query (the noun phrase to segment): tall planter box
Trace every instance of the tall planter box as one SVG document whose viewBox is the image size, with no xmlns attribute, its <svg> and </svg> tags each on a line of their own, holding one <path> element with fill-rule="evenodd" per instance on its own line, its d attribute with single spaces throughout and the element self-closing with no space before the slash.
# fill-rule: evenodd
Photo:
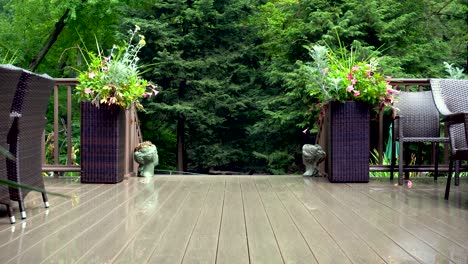
<svg viewBox="0 0 468 264">
<path fill-rule="evenodd" d="M 125 113 L 120 107 L 113 105 L 108 105 L 102 104 L 99 108 L 89 102 L 81 102 L 81 183 L 117 183 L 122 181 L 125 173 Z"/>
<path fill-rule="evenodd" d="M 328 145 L 327 149 L 328 167 L 328 178 L 330 182 L 369 182 L 369 129 L 370 117 L 368 104 L 360 102 L 344 102 L 346 103 L 331 102 L 330 106 L 327 113 L 328 127 Z"/>
</svg>

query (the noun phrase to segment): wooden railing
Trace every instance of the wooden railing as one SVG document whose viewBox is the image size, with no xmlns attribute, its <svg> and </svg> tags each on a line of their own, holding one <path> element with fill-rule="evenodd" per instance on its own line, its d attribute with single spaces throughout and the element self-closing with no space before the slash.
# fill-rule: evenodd
<svg viewBox="0 0 468 264">
<path fill-rule="evenodd" d="M 44 156 L 43 159 L 43 171 L 48 172 L 54 172 L 54 176 L 64 172 L 79 172 L 81 169 L 80 165 L 74 164 L 72 140 L 72 115 L 79 115 L 79 111 L 77 113 L 72 110 L 72 95 L 73 89 L 78 83 L 77 79 L 69 78 L 63 79 L 56 79 L 56 84 L 54 90 L 53 119 L 53 132 L 52 136 L 53 152 L 53 164 L 46 164 L 45 154 L 46 150 L 45 139 L 42 143 Z M 142 142 L 142 138 L 137 114 L 134 108 L 126 111 L 126 155 L 128 163 L 126 165 L 126 174 L 131 174 L 136 173 L 137 166 L 132 157 L 134 148 L 138 143 Z M 370 165 L 370 171 L 390 171 L 390 165 L 383 163 L 385 135 L 384 131 L 389 128 L 385 125 L 384 110 L 378 111 L 378 129 L 371 131 L 371 134 L 379 133 L 376 146 L 378 158 L 377 164 Z M 430 90 L 430 84 L 429 79 L 394 79 L 390 83 L 395 89 L 407 91 L 421 90 Z M 66 137 L 66 159 L 65 164 L 60 164 L 60 148 L 59 144 L 60 124 Z M 433 171 L 433 165 L 421 165 L 405 166 L 404 171 Z M 439 171 L 448 171 L 448 156 L 449 146 L 444 145 L 443 149 L 444 157 L 444 163 L 439 165 Z M 59 102 L 59 91 L 64 91 L 60 89 L 66 89 L 66 98 L 66 102 Z M 67 121 L 59 115 L 59 106 L 66 105 L 65 117 Z M 434 155 L 431 160 L 434 161 Z M 375 143 L 371 146 L 375 147 Z"/>
<path fill-rule="evenodd" d="M 43 152 L 43 161 L 42 170 L 45 172 L 53 172 L 56 177 L 62 173 L 67 172 L 80 172 L 81 168 L 79 164 L 75 164 L 74 158 L 75 152 L 72 142 L 72 116 L 79 116 L 79 111 L 73 111 L 73 106 L 72 95 L 73 89 L 79 82 L 73 78 L 58 78 L 54 87 L 53 108 L 53 129 L 46 145 L 46 135 L 43 136 L 42 146 Z M 136 145 L 142 141 L 142 138 L 137 114 L 135 108 L 131 108 L 125 111 L 126 119 L 126 129 L 125 156 L 127 157 L 125 167 L 125 175 L 131 175 L 136 173 L 137 166 L 133 159 L 133 151 Z M 60 148 L 60 142 L 66 145 L 66 157 L 64 162 L 60 162 L 61 158 Z M 52 164 L 47 164 L 46 159 L 46 151 L 51 148 L 53 149 L 52 155 L 53 159 Z M 59 110 L 61 106 L 66 109 L 61 115 Z M 65 95 L 59 96 L 60 92 L 66 89 Z M 65 102 L 58 100 L 62 97 Z M 63 135 L 66 139 L 62 139 Z"/>
</svg>

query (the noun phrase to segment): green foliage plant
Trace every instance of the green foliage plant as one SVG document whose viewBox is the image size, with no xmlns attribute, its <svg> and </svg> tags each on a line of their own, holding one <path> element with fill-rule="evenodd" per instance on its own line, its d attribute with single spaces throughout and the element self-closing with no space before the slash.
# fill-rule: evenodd
<svg viewBox="0 0 468 264">
<path fill-rule="evenodd" d="M 468 78 L 468 76 L 462 72 L 465 70 L 462 68 L 456 67 L 449 63 L 444 61 L 443 63 L 444 65 L 445 70 L 448 74 L 450 79 L 463 79 Z"/>
<path fill-rule="evenodd" d="M 86 70 L 80 72 L 78 78 L 80 84 L 76 86 L 76 94 L 80 101 L 91 101 L 94 105 L 99 106 L 100 104 L 117 105 L 124 109 L 128 108 L 133 104 L 142 111 L 143 107 L 138 100 L 143 97 L 146 98 L 157 94 L 156 86 L 141 77 L 138 55 L 139 50 L 146 44 L 144 35 L 138 35 L 140 41 L 132 43 L 139 29 L 137 25 L 134 30 L 130 30 L 130 40 L 123 46 L 118 46 L 114 45 L 109 56 L 104 56 L 102 49 L 96 41 L 97 50 L 97 54 L 87 49 L 80 49 L 88 67 Z"/>
<path fill-rule="evenodd" d="M 340 47 L 335 51 L 321 45 L 305 46 L 314 62 L 301 65 L 309 75 L 310 81 L 308 89 L 312 97 L 317 97 L 320 103 L 326 103 L 332 101 L 344 102 L 347 101 L 358 101 L 365 102 L 371 105 L 376 105 L 380 104 L 389 105 L 394 101 L 393 94 L 398 93 L 389 86 L 388 80 L 378 69 L 378 60 L 375 52 L 366 58 L 359 60 L 358 57 L 359 52 L 353 48 L 348 51 L 345 47 L 340 44 Z"/>
</svg>

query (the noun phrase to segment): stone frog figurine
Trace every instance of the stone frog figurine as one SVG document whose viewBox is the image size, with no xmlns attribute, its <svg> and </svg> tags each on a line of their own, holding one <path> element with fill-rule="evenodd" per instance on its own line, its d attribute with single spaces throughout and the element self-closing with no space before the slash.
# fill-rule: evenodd
<svg viewBox="0 0 468 264">
<path fill-rule="evenodd" d="M 319 145 L 305 144 L 302 149 L 303 161 L 304 164 L 306 168 L 306 170 L 303 176 L 320 176 L 319 172 L 318 165 L 321 162 L 325 159 L 325 153 Z"/>
<path fill-rule="evenodd" d="M 139 144 L 135 147 L 134 153 L 134 157 L 135 161 L 139 164 L 138 172 L 138 176 L 143 177 L 150 177 L 154 176 L 154 168 L 159 164 L 159 160 L 156 146 L 149 141 L 146 141 Z"/>
</svg>

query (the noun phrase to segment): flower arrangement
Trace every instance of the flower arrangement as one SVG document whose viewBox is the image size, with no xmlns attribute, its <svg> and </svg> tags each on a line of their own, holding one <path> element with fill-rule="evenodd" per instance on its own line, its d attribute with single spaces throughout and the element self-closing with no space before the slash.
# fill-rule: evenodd
<svg viewBox="0 0 468 264">
<path fill-rule="evenodd" d="M 390 105 L 393 101 L 393 94 L 399 92 L 392 89 L 388 83 L 390 79 L 383 76 L 378 70 L 378 62 L 373 53 L 369 58 L 358 61 L 356 51 L 352 49 L 349 51 L 341 46 L 336 53 L 324 46 L 318 45 L 314 45 L 310 47 L 306 47 L 315 63 L 302 64 L 312 81 L 308 85 L 310 95 L 316 97 L 322 103 L 332 101 L 344 102 L 345 101 L 360 101 L 375 105 L 379 104 Z"/>
<path fill-rule="evenodd" d="M 139 39 L 137 43 L 133 43 L 135 37 L 140 28 L 137 25 L 134 30 L 130 30 L 130 40 L 123 46 L 118 46 L 114 45 L 109 56 L 104 56 L 103 51 L 97 43 L 97 54 L 86 49 L 80 50 L 87 65 L 87 70 L 80 72 L 78 78 L 79 83 L 76 87 L 76 94 L 80 100 L 89 101 L 98 107 L 100 104 L 117 105 L 125 109 L 135 104 L 136 108 L 142 110 L 143 108 L 137 99 L 145 98 L 158 94 L 157 86 L 140 77 L 140 68 L 137 64 L 139 60 L 137 55 L 140 50 L 146 43 L 143 35 L 138 35 Z"/>
</svg>

